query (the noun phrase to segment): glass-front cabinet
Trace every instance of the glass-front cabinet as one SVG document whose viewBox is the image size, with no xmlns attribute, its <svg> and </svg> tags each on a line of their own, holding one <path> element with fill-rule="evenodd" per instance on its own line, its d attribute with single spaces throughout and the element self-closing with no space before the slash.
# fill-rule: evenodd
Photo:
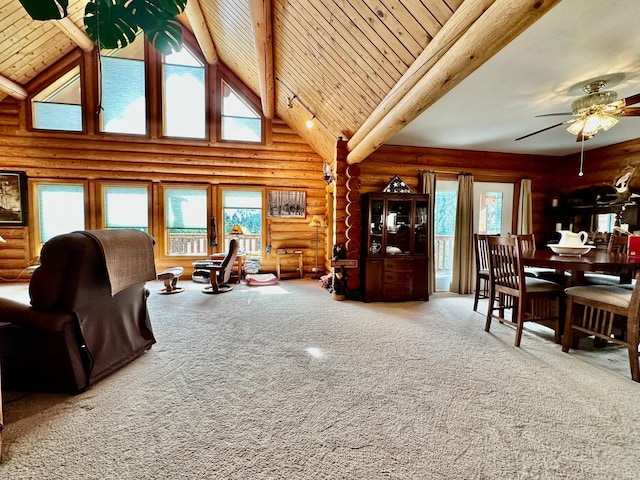
<svg viewBox="0 0 640 480">
<path fill-rule="evenodd" d="M 364 301 L 399 300 L 414 300 L 419 299 L 428 300 L 428 264 L 429 260 L 428 243 L 429 234 L 428 229 L 429 195 L 396 193 L 370 193 L 363 196 L 363 239 L 363 252 L 362 256 L 364 297 Z"/>
</svg>

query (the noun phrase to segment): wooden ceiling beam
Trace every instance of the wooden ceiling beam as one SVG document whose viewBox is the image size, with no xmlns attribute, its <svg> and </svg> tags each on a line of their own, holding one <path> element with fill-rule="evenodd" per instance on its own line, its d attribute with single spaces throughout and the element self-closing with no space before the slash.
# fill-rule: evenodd
<svg viewBox="0 0 640 480">
<path fill-rule="evenodd" d="M 403 93 L 388 95 L 370 117 L 364 123 L 368 130 L 357 131 L 353 138 L 360 141 L 349 141 L 347 145 L 348 150 L 347 161 L 350 164 L 360 163 L 393 136 L 443 96 L 562 0 L 495 0 L 493 4 L 458 38 L 449 31 L 449 40 L 454 42 L 422 76 L 416 75 L 419 79 Z M 415 74 L 425 67 L 424 62 L 437 52 L 432 49 L 413 70 Z M 405 75 L 392 90 L 402 92 Z M 435 42 L 438 37 L 445 29 L 444 27 L 431 43 Z M 459 10 L 467 4 L 477 2 L 463 2 Z M 472 15 L 472 10 L 466 10 L 467 15 Z M 457 27 L 462 28 L 464 20 Z M 454 19 L 453 15 L 446 25 Z M 441 41 L 440 48 L 445 47 Z"/>
<path fill-rule="evenodd" d="M 349 151 L 353 150 L 393 108 L 418 82 L 425 74 L 451 47 L 487 9 L 496 0 L 480 0 L 475 2 L 465 2 L 457 9 L 435 37 L 427 45 L 423 51 L 399 80 L 394 87 L 386 96 L 349 140 L 347 146 Z"/>
<path fill-rule="evenodd" d="M 273 61 L 272 9 L 272 4 L 271 0 L 250 0 L 250 7 L 255 44 L 259 85 L 263 115 L 268 119 L 273 119 L 275 111 L 275 85 Z"/>
<path fill-rule="evenodd" d="M 186 15 L 197 41 L 208 64 L 213 65 L 218 62 L 218 55 L 215 46 L 200 5 L 199 0 L 188 0 L 185 10 Z"/>
<path fill-rule="evenodd" d="M 90 52 L 94 50 L 95 46 L 94 41 L 90 39 L 84 31 L 80 28 L 67 16 L 59 20 L 53 20 L 54 24 L 77 45 L 85 51 Z"/>
<path fill-rule="evenodd" d="M 0 90 L 6 93 L 10 96 L 19 100 L 23 100 L 27 98 L 28 92 L 20 85 L 4 76 L 0 75 Z"/>
</svg>

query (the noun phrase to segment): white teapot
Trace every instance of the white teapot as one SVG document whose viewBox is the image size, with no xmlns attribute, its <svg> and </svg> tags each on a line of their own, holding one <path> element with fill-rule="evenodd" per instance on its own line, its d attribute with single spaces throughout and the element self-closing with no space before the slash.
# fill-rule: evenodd
<svg viewBox="0 0 640 480">
<path fill-rule="evenodd" d="M 586 242 L 588 238 L 587 232 L 583 231 L 576 233 L 572 232 L 568 230 L 562 230 L 559 232 L 561 235 L 560 241 L 558 243 L 559 246 L 566 247 L 582 247 Z"/>
</svg>

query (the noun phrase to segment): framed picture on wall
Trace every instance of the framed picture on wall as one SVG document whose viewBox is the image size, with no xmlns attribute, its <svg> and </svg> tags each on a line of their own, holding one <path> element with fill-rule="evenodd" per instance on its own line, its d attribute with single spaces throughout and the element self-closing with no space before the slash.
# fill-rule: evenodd
<svg viewBox="0 0 640 480">
<path fill-rule="evenodd" d="M 0 171 L 0 226 L 25 226 L 27 223 L 27 189 L 26 176 L 25 172 L 15 171 Z"/>
<path fill-rule="evenodd" d="M 267 193 L 267 201 L 268 217 L 303 218 L 306 216 L 306 192 L 302 191 L 268 190 Z"/>
</svg>

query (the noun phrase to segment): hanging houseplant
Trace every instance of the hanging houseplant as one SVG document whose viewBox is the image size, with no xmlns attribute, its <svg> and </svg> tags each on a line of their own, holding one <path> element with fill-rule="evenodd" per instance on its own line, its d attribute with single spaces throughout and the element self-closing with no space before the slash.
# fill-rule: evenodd
<svg viewBox="0 0 640 480">
<path fill-rule="evenodd" d="M 180 50 L 182 46 L 182 26 L 176 17 L 185 9 L 187 0 L 89 0 L 85 8 L 84 21 L 87 35 L 102 49 L 110 49 L 121 48 L 133 42 L 138 31 L 142 30 L 148 41 L 159 51 L 166 54 Z M 58 20 L 67 16 L 68 0 L 19 0 L 29 15 L 35 20 Z"/>
</svg>

